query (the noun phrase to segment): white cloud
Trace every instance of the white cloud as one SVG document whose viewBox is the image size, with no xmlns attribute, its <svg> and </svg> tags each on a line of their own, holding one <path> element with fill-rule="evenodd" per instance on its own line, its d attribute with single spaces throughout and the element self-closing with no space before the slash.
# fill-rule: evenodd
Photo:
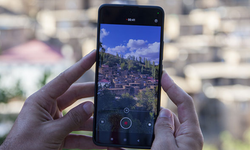
<svg viewBox="0 0 250 150">
<path fill-rule="evenodd" d="M 127 44 L 127 47 L 130 48 L 131 51 L 139 48 L 147 47 L 147 41 L 143 40 L 136 40 L 130 39 Z"/>
<path fill-rule="evenodd" d="M 110 32 L 106 31 L 106 29 L 102 28 L 100 32 L 100 40 L 102 43 L 102 39 L 106 36 L 110 34 L 108 33 Z"/>
<path fill-rule="evenodd" d="M 124 54 L 125 59 L 126 58 L 129 56 L 134 56 L 138 58 L 140 57 L 144 58 L 144 57 L 151 61 L 152 62 L 154 61 L 157 65 L 159 61 L 159 60 L 160 42 L 148 43 L 148 41 L 144 40 L 138 40 L 130 39 L 126 45 L 122 45 L 114 47 L 115 48 L 109 48 L 111 47 L 106 48 L 106 53 L 112 54 L 113 55 L 120 54 Z"/>
<path fill-rule="evenodd" d="M 149 44 L 148 46 L 148 50 L 149 48 L 151 52 L 159 52 L 160 48 L 160 43 L 158 42 L 154 42 L 153 44 Z"/>
<path fill-rule="evenodd" d="M 144 57 L 152 61 L 158 62 L 159 61 L 159 57 L 160 43 L 158 42 L 157 42 L 150 44 L 150 43 L 144 47 L 136 49 L 135 49 L 129 53 L 125 54 L 126 59 L 130 54 L 130 56 L 134 56 L 138 58 L 141 57 L 143 58 Z"/>
<path fill-rule="evenodd" d="M 118 53 L 118 54 L 123 53 L 127 50 L 127 47 L 123 45 L 119 45 L 121 46 L 117 46 L 113 48 L 109 48 L 111 47 L 107 48 L 106 54 L 107 53 L 109 53 L 115 55 Z"/>
</svg>

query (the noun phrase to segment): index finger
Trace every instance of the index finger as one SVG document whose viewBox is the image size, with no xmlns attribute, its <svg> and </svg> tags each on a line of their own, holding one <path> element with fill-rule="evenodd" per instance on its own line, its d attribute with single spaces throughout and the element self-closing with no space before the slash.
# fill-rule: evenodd
<svg viewBox="0 0 250 150">
<path fill-rule="evenodd" d="M 78 79 L 93 65 L 95 61 L 96 52 L 95 50 L 93 51 L 84 57 L 79 61 L 69 68 L 56 77 L 56 78 L 43 87 L 40 91 L 42 92 L 45 97 L 49 97 L 50 98 L 55 99 L 61 95 Z"/>
<path fill-rule="evenodd" d="M 180 123 L 182 123 L 186 121 L 190 121 L 190 123 L 194 123 L 197 124 L 198 122 L 198 118 L 195 109 L 194 105 L 193 100 L 190 96 L 177 85 L 175 83 L 169 76 L 165 71 L 164 72 L 162 75 L 162 79 L 161 83 L 162 87 L 174 104 L 177 105 L 178 111 L 178 116 Z"/>
</svg>

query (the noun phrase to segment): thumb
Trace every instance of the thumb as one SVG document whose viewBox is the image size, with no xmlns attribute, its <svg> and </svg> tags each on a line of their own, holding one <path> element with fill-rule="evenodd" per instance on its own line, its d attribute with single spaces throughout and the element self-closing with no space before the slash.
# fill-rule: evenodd
<svg viewBox="0 0 250 150">
<path fill-rule="evenodd" d="M 176 143 L 174 135 L 174 119 L 173 115 L 171 111 L 167 109 L 162 109 L 157 119 L 155 126 L 155 137 L 152 148 L 154 150 L 165 150 L 169 148 L 171 150 L 176 148 Z"/>
<path fill-rule="evenodd" d="M 92 102 L 85 102 L 70 110 L 66 115 L 61 118 L 57 120 L 55 120 L 58 128 L 58 131 L 62 134 L 66 136 L 67 135 L 71 132 L 75 130 L 78 130 L 80 126 L 86 122 L 91 116 L 94 110 L 94 107 Z"/>
</svg>

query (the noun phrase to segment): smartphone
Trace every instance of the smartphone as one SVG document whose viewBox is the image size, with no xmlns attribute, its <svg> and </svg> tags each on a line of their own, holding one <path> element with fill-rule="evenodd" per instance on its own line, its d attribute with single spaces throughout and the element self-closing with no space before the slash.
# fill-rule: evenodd
<svg viewBox="0 0 250 150">
<path fill-rule="evenodd" d="M 99 8 L 98 19 L 97 52 L 96 60 L 95 93 L 95 108 L 94 117 L 93 140 L 96 145 L 103 146 L 119 147 L 140 148 L 150 148 L 154 138 L 154 126 L 160 107 L 160 96 L 161 86 L 160 88 L 162 69 L 163 41 L 164 13 L 163 9 L 157 6 L 141 6 L 105 4 Z"/>
</svg>

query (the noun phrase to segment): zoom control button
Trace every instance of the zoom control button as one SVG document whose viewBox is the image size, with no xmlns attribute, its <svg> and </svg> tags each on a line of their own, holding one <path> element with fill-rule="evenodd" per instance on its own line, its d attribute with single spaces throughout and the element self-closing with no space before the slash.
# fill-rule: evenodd
<svg viewBox="0 0 250 150">
<path fill-rule="evenodd" d="M 120 126 L 124 129 L 128 129 L 132 126 L 132 122 L 130 118 L 126 117 L 122 118 L 120 122 Z"/>
<path fill-rule="evenodd" d="M 127 108 L 124 108 L 124 113 L 129 113 L 130 109 L 129 111 L 129 108 L 125 107 Z"/>
</svg>

